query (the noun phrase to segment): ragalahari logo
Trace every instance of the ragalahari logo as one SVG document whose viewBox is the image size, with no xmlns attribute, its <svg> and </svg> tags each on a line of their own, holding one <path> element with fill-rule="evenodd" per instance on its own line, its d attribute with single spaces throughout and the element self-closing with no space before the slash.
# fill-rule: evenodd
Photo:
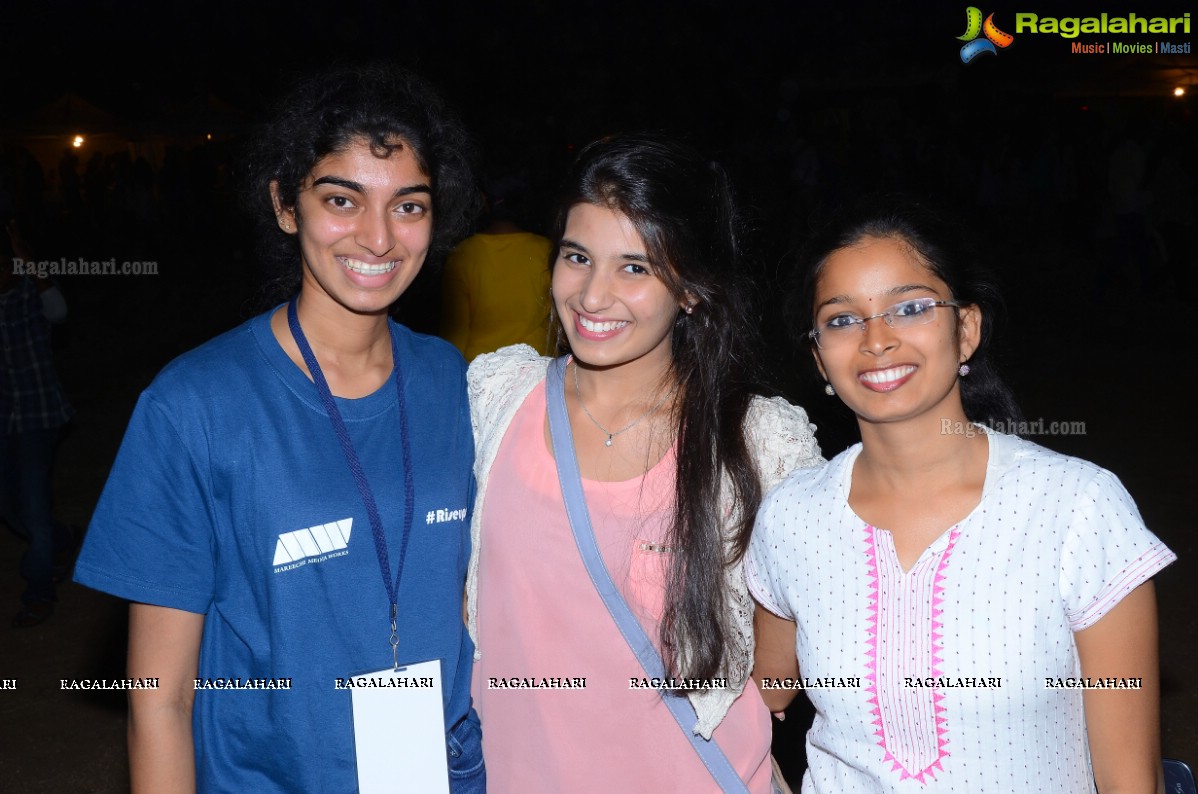
<svg viewBox="0 0 1198 794">
<path fill-rule="evenodd" d="M 1000 30 L 993 22 L 993 13 L 986 17 L 984 23 L 982 13 L 979 8 L 971 6 L 966 9 L 967 19 L 967 27 L 965 33 L 957 39 L 967 42 L 960 51 L 960 56 L 963 63 L 967 64 L 983 53 L 997 54 L 996 47 L 1004 49 L 1010 46 L 1014 40 L 1013 36 Z M 983 33 L 985 38 L 978 38 Z"/>
</svg>

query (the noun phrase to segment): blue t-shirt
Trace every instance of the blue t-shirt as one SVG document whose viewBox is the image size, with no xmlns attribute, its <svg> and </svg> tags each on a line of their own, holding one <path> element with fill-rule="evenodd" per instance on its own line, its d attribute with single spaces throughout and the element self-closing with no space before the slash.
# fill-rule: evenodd
<svg viewBox="0 0 1198 794">
<path fill-rule="evenodd" d="M 335 680 L 391 665 L 389 606 L 371 528 L 361 497 L 314 385 L 286 355 L 272 333 L 268 312 L 168 364 L 141 396 L 93 519 L 76 568 L 76 581 L 130 600 L 205 614 L 198 673 L 201 679 L 291 679 L 290 690 L 196 690 L 193 720 L 200 792 L 348 792 L 356 790 L 350 690 L 335 688 Z M 413 518 L 398 600 L 399 663 L 441 659 L 446 729 L 468 715 L 472 646 L 462 620 L 462 596 L 468 560 L 473 451 L 462 358 L 449 344 L 394 326 L 401 358 L 415 486 Z M 392 578 L 397 563 L 404 505 L 403 464 L 396 390 L 392 379 L 361 400 L 336 399 L 371 486 L 385 528 Z"/>
</svg>

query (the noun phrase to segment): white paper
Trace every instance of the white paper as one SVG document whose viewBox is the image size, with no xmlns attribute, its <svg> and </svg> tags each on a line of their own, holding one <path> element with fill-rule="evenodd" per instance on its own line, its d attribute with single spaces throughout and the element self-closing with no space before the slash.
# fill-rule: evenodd
<svg viewBox="0 0 1198 794">
<path fill-rule="evenodd" d="M 394 794 L 398 792 L 413 792 L 417 794 L 449 794 L 446 747 L 439 659 L 400 667 L 398 671 L 391 668 L 352 677 L 355 684 L 352 690 L 355 747 L 360 794 Z M 372 679 L 376 682 L 393 681 L 407 686 L 363 686 Z"/>
</svg>

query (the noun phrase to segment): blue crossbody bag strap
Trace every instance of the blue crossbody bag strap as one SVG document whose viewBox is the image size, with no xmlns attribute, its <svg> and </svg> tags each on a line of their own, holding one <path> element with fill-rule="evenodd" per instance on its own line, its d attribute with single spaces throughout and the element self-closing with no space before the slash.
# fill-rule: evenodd
<svg viewBox="0 0 1198 794">
<path fill-rule="evenodd" d="M 601 557 L 590 521 L 580 476 L 564 394 L 567 357 L 561 357 L 550 363 L 547 375 L 547 407 L 552 445 L 567 514 L 577 546 L 590 578 L 621 633 L 640 663 L 648 678 L 666 679 L 665 665 L 654 646 L 616 587 Z M 710 773 L 723 792 L 748 792 L 746 787 L 714 739 L 709 741 L 694 732 L 693 727 L 698 718 L 687 696 L 662 695 L 664 703 Z"/>
</svg>

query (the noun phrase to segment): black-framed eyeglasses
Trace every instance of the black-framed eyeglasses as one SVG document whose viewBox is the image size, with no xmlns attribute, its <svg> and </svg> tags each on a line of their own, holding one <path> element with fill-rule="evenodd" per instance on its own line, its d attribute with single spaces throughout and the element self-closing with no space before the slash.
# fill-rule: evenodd
<svg viewBox="0 0 1198 794">
<path fill-rule="evenodd" d="M 865 332 L 867 322 L 881 317 L 891 329 L 901 330 L 930 323 L 935 318 L 934 309 L 938 307 L 949 307 L 958 308 L 962 305 L 954 301 L 944 301 L 929 297 L 908 300 L 897 303 L 878 313 L 867 317 L 858 317 L 851 313 L 845 312 L 838 313 L 826 320 L 808 334 L 820 349 L 831 349 L 860 339 Z"/>
</svg>

